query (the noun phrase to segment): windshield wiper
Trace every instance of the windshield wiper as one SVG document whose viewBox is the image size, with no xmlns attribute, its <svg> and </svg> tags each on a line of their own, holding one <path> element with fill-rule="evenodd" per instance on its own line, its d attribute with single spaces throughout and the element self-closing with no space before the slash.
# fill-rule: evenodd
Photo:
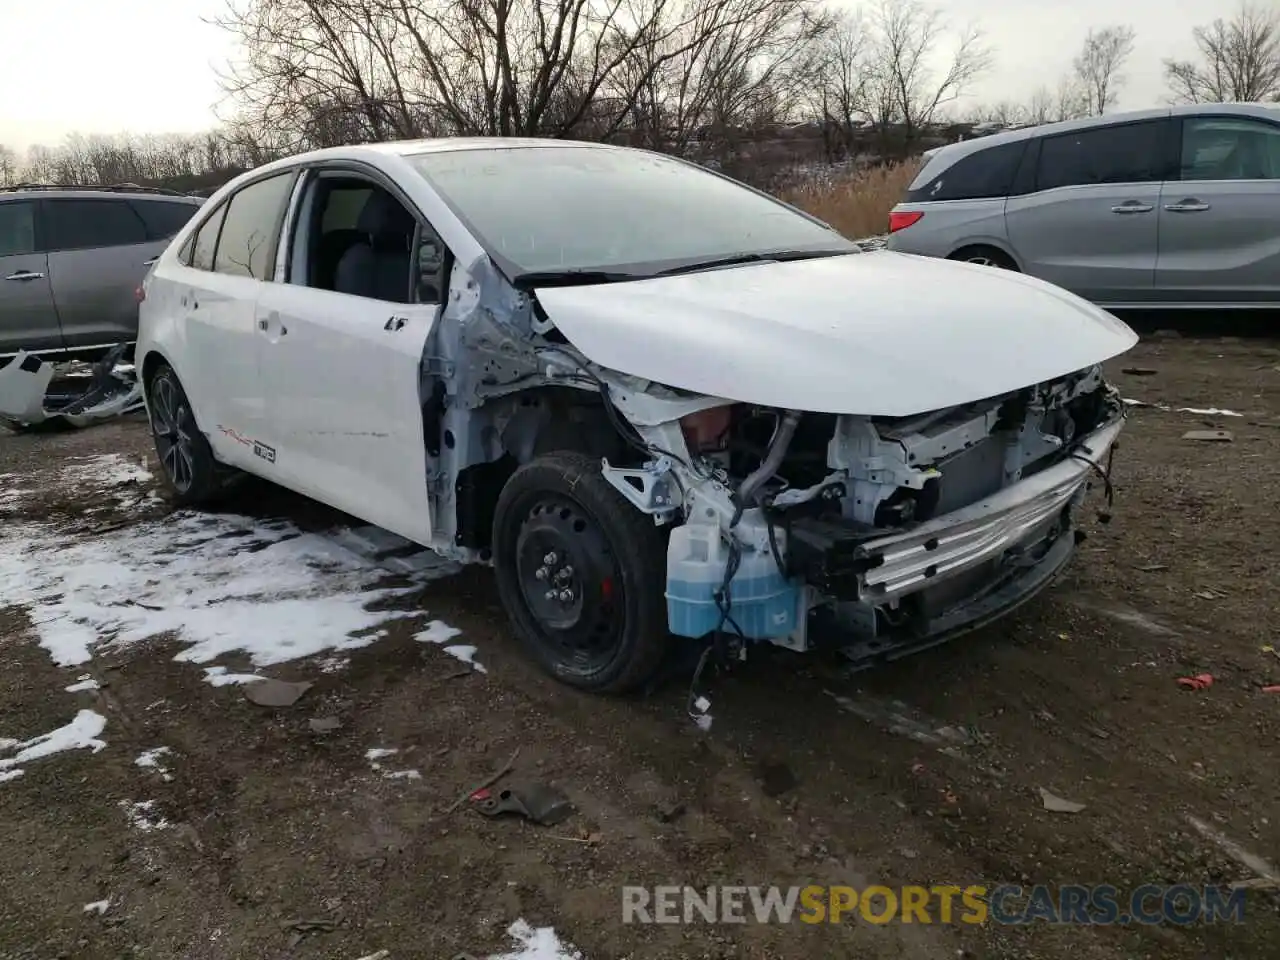
<svg viewBox="0 0 1280 960">
<path fill-rule="evenodd" d="M 645 275 L 618 271 L 582 269 L 566 269 L 529 272 L 515 275 L 512 282 L 517 288 L 544 287 L 601 284 L 642 279 Z"/>
<path fill-rule="evenodd" d="M 860 252 L 856 247 L 848 250 L 788 250 L 734 255 L 686 264 L 658 271 L 654 276 L 668 276 L 716 268 L 755 263 L 794 261 L 846 255 Z"/>
</svg>

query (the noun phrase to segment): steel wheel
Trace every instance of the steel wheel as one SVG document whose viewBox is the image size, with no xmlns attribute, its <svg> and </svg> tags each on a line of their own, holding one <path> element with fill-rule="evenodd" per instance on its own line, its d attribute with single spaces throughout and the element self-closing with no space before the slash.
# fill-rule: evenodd
<svg viewBox="0 0 1280 960">
<path fill-rule="evenodd" d="M 579 505 L 564 495 L 551 495 L 534 501 L 520 526 L 515 545 L 516 570 L 522 599 L 540 628 L 538 637 L 557 659 L 572 661 L 578 669 L 590 672 L 603 668 L 616 656 L 622 633 L 622 615 L 617 603 L 620 586 L 619 568 L 607 541 L 598 526 Z"/>
<path fill-rule="evenodd" d="M 152 395 L 152 427 L 159 457 L 170 482 L 179 494 L 189 493 L 195 480 L 195 463 L 191 440 L 196 427 L 184 398 L 180 398 L 173 380 L 168 377 L 158 377 L 154 385 Z"/>
</svg>

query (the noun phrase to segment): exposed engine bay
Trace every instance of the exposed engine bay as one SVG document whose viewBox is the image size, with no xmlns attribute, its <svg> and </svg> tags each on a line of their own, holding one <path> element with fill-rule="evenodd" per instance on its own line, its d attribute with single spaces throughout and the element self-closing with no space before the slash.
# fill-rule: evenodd
<svg viewBox="0 0 1280 960">
<path fill-rule="evenodd" d="M 942 632 L 950 617 L 976 627 L 983 597 L 1007 610 L 999 590 L 1032 567 L 1061 567 L 1073 544 L 1071 510 L 1082 499 L 1091 474 L 1109 484 L 1107 460 L 1123 415 L 1123 404 L 1095 366 L 1050 383 L 927 415 L 895 419 L 807 413 L 721 403 L 657 423 L 655 404 L 680 405 L 682 396 L 652 384 L 639 394 L 614 386 L 611 397 L 656 456 L 639 467 L 604 467 L 606 476 L 635 506 L 672 525 L 667 595 L 673 632 L 696 637 L 716 629 L 747 640 L 767 640 L 799 650 L 808 649 L 811 613 L 830 618 L 866 647 L 858 656 L 912 649 Z"/>
</svg>

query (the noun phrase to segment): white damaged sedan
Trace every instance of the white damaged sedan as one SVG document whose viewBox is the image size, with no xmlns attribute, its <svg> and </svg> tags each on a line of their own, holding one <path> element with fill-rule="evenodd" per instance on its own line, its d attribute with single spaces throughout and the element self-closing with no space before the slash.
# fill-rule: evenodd
<svg viewBox="0 0 1280 960">
<path fill-rule="evenodd" d="M 1137 342 L 1130 328 L 1080 298 L 1029 277 L 977 266 L 859 249 L 821 222 L 741 184 L 677 159 L 626 148 L 551 140 L 456 139 L 345 147 L 292 157 L 244 174 L 217 192 L 158 260 L 143 285 L 137 358 L 159 457 L 178 503 L 212 500 L 240 470 L 261 476 L 462 561 L 492 564 L 510 621 L 535 658 L 556 677 L 584 689 L 622 691 L 647 681 L 678 638 L 716 638 L 732 652 L 762 640 L 801 651 L 830 641 L 859 663 L 906 654 L 990 621 L 1030 598 L 1065 565 L 1079 536 L 1073 520 L 1093 478 L 1106 484 L 1124 407 L 1098 366 Z"/>
</svg>

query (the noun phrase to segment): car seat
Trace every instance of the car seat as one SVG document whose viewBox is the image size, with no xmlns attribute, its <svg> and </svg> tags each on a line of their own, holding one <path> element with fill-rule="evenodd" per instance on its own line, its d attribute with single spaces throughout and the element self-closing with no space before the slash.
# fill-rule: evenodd
<svg viewBox="0 0 1280 960">
<path fill-rule="evenodd" d="M 334 277 L 334 289 L 338 292 L 392 302 L 407 302 L 410 292 L 411 264 L 410 249 L 415 228 L 415 220 L 402 205 L 386 192 L 379 190 L 371 194 L 360 214 L 356 228 L 362 237 L 343 252 L 337 262 Z"/>
</svg>

